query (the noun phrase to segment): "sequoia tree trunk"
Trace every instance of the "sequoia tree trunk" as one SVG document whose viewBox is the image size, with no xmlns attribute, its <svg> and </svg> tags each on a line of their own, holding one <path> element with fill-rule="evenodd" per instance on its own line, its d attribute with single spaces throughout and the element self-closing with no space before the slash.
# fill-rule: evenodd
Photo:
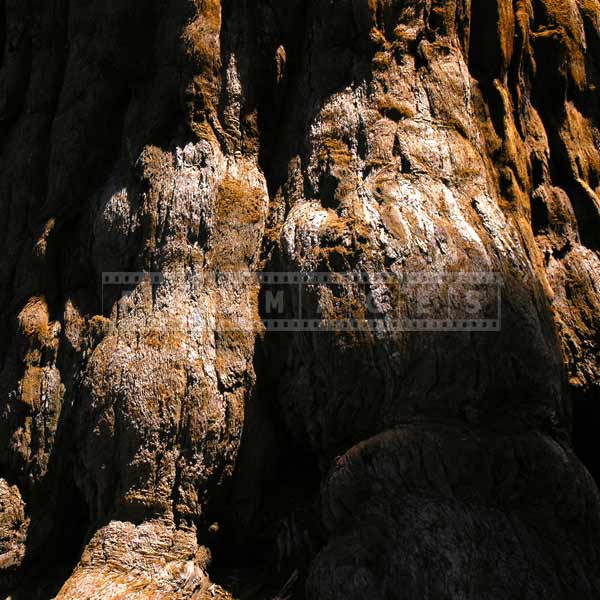
<svg viewBox="0 0 600 600">
<path fill-rule="evenodd" d="M 73 600 L 249 598 L 453 600 L 593 600 L 600 597 L 600 512 L 598 442 L 600 423 L 600 7 L 598 0 L 119 0 L 0 0 L 0 589 L 14 600 Z M 501 280 L 501 326 L 493 331 L 293 331 L 213 326 L 223 318 L 262 323 L 261 291 L 249 276 L 235 281 L 207 276 L 219 272 L 360 272 L 383 321 L 397 308 L 382 274 L 494 273 Z M 308 286 L 307 299 L 321 314 L 334 315 L 354 288 L 349 284 Z M 157 273 L 122 298 L 105 284 L 104 273 Z"/>
</svg>

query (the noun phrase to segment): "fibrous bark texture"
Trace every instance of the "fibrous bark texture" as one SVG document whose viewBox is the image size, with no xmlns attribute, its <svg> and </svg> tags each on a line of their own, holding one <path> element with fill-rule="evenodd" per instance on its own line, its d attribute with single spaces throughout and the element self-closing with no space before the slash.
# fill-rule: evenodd
<svg viewBox="0 0 600 600">
<path fill-rule="evenodd" d="M 72 600 L 254 598 L 457 600 L 592 600 L 600 597 L 600 466 L 595 456 L 600 422 L 600 5 L 597 0 L 106 0 L 0 0 L 0 589 L 14 600 Z M 401 273 L 494 272 L 501 277 L 502 330 L 453 333 L 377 331 L 279 333 L 213 326 L 221 319 L 258 321 L 261 293 L 247 280 L 227 283 L 202 274 L 233 271 Z M 108 272 L 161 273 L 159 284 L 144 280 L 123 298 L 106 296 L 101 277 Z M 314 284 L 309 299 L 324 314 L 334 313 L 350 291 Z M 374 277 L 368 291 L 384 317 L 395 304 L 386 285 Z"/>
</svg>

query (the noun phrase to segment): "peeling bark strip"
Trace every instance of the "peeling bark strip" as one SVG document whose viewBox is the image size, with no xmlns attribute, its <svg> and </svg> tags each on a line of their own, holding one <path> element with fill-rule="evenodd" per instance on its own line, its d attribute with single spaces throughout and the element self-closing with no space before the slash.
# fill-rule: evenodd
<svg viewBox="0 0 600 600">
<path fill-rule="evenodd" d="M 0 0 L 0 481 L 0 593 L 15 600 L 201 600 L 212 598 L 479 600 L 600 598 L 600 506 L 597 440 L 600 423 L 600 94 L 600 5 L 597 0 L 285 0 L 190 0 L 91 3 Z M 446 292 L 444 274 L 496 273 L 503 288 L 482 298 Z M 281 309 L 279 276 L 316 278 Z M 410 294 L 392 284 L 424 273 Z M 109 275 L 143 276 L 140 281 L 103 281 Z M 398 308 L 429 313 L 397 317 Z M 447 310 L 481 309 L 438 318 Z M 456 328 L 411 326 L 443 322 Z M 362 289 L 352 278 L 368 276 Z M 403 327 L 371 325 L 402 321 Z"/>
</svg>

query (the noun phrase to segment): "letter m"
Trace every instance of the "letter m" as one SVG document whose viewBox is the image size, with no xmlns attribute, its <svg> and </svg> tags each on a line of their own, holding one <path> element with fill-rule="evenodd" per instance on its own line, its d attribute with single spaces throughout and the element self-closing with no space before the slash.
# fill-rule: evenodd
<svg viewBox="0 0 600 600">
<path fill-rule="evenodd" d="M 267 315 L 272 314 L 276 312 L 279 314 L 283 314 L 284 310 L 284 292 L 281 290 L 274 295 L 271 290 L 267 290 L 265 298 L 265 310 Z"/>
</svg>

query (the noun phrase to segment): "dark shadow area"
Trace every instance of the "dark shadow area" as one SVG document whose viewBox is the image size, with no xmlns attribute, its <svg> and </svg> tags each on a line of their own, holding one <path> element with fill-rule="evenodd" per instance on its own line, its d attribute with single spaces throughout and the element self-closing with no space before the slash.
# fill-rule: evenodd
<svg viewBox="0 0 600 600">
<path fill-rule="evenodd" d="M 600 433 L 600 387 L 594 387 L 587 391 L 573 390 L 573 443 L 576 454 L 594 478 L 596 482 L 600 487 L 600 456 L 598 452 L 598 441 Z"/>
<path fill-rule="evenodd" d="M 502 48 L 498 25 L 499 20 L 498 3 L 494 2 L 489 3 L 477 2 L 472 4 L 471 13 L 470 39 L 469 54 L 469 67 L 475 78 L 479 80 L 481 84 L 491 83 L 501 70 L 503 65 Z"/>
<path fill-rule="evenodd" d="M 277 339 L 268 339 L 258 343 L 255 355 L 255 367 L 257 374 L 257 391 L 245 407 L 245 426 L 235 474 L 229 486 L 207 509 L 207 527 L 199 536 L 199 542 L 211 548 L 212 562 L 209 572 L 213 581 L 242 598 L 255 598 L 288 597 L 300 600 L 304 598 L 304 582 L 309 564 L 322 545 L 317 503 L 321 476 L 316 457 L 291 438 L 276 406 L 279 371 L 278 365 L 264 362 L 273 355 L 266 350 L 270 343 L 282 344 L 284 334 L 275 334 Z"/>
<path fill-rule="evenodd" d="M 26 544 L 26 554 L 28 558 L 21 570 L 14 590 L 7 590 L 13 600 L 47 600 L 54 597 L 68 578 L 79 561 L 83 549 L 88 540 L 90 529 L 88 507 L 78 487 L 70 475 L 66 474 L 60 478 L 60 485 L 57 491 L 45 490 L 42 485 L 31 500 L 31 517 Z M 47 481 L 57 481 L 51 471 Z"/>
</svg>

